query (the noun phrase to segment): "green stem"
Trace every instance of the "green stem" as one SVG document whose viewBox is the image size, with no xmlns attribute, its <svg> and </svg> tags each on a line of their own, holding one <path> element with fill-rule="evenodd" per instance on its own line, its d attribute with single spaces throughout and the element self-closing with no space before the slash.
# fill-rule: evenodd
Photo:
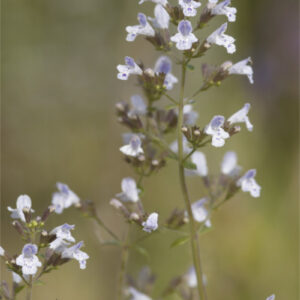
<svg viewBox="0 0 300 300">
<path fill-rule="evenodd" d="M 119 237 L 106 226 L 100 218 L 99 216 L 95 215 L 94 214 L 93 218 L 97 223 L 100 227 L 101 227 L 112 237 L 116 240 L 119 241 Z"/>
<path fill-rule="evenodd" d="M 129 247 L 128 242 L 129 244 L 129 238 L 130 228 L 129 226 L 128 231 L 126 234 L 125 240 L 123 244 L 121 255 L 121 264 L 119 276 L 118 287 L 118 294 L 117 299 L 119 300 L 123 300 L 125 283 L 126 270 L 129 257 Z"/>
<path fill-rule="evenodd" d="M 30 279 L 30 282 L 28 286 L 27 287 L 26 300 L 32 300 L 32 279 Z"/>
<path fill-rule="evenodd" d="M 195 268 L 197 279 L 198 285 L 197 287 L 199 299 L 203 300 L 207 300 L 207 297 L 205 287 L 203 280 L 203 274 L 201 265 L 200 254 L 200 248 L 199 241 L 192 210 L 186 182 L 185 178 L 184 169 L 183 162 L 184 164 L 183 141 L 183 135 L 182 131 L 183 121 L 184 94 L 186 74 L 186 66 L 187 62 L 183 59 L 182 66 L 182 72 L 181 87 L 179 103 L 178 128 L 177 127 L 178 149 L 178 163 L 180 184 L 189 218 L 189 227 L 191 238 L 191 247 L 193 259 L 193 263 Z"/>
<path fill-rule="evenodd" d="M 165 96 L 173 103 L 177 105 L 178 105 L 178 102 L 170 96 L 168 94 L 164 93 Z"/>
</svg>

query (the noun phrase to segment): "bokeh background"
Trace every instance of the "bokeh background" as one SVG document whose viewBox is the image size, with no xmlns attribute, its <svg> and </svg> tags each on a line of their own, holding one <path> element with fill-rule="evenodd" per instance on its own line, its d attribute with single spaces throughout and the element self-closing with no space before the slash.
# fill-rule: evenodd
<svg viewBox="0 0 300 300">
<path fill-rule="evenodd" d="M 128 54 L 152 66 L 158 56 L 150 44 L 139 38 L 136 43 L 126 43 L 124 26 L 136 23 L 136 13 L 142 10 L 152 15 L 153 6 L 150 2 L 138 7 L 137 0 L 29 0 L 25 1 L 2 0 L 2 50 L 1 153 L 1 245 L 10 253 L 21 251 L 22 244 L 12 226 L 6 206 L 14 206 L 18 195 L 24 193 L 31 195 L 36 211 L 41 212 L 49 203 L 57 181 L 65 182 L 84 199 L 94 200 L 102 217 L 121 236 L 124 232 L 124 225 L 107 202 L 119 191 L 121 178 L 133 174 L 118 152 L 123 130 L 117 123 L 114 114 L 114 104 L 120 100 L 128 100 L 131 94 L 138 92 L 132 81 L 124 83 L 117 80 L 115 67 Z M 255 199 L 245 194 L 240 194 L 213 216 L 214 230 L 201 238 L 203 266 L 208 278 L 209 300 L 234 299 L 252 300 L 264 299 L 274 291 L 279 299 L 290 300 L 298 299 L 299 268 L 298 219 L 298 149 L 298 59 L 299 43 L 298 20 L 298 1 L 262 0 L 232 1 L 238 11 L 237 22 L 230 24 L 228 32 L 237 38 L 237 51 L 230 59 L 237 61 L 249 56 L 254 59 L 255 83 L 252 87 L 243 76 L 228 78 L 221 87 L 212 89 L 202 94 L 196 106 L 200 115 L 199 123 L 203 126 L 217 113 L 228 116 L 240 108 L 247 100 L 253 105 L 250 116 L 256 128 L 251 134 L 245 130 L 233 138 L 221 149 L 206 148 L 210 171 L 217 172 L 223 155 L 227 150 L 237 150 L 239 162 L 246 169 L 255 167 L 258 171 L 257 181 L 263 186 L 261 198 Z M 49 228 L 65 222 L 76 225 L 75 238 L 84 239 L 90 258 L 86 271 L 80 271 L 76 262 L 65 265 L 57 272 L 44 277 L 45 285 L 36 287 L 33 299 L 80 299 L 101 300 L 114 299 L 116 278 L 120 260 L 120 252 L 114 247 L 101 248 L 98 243 L 99 233 L 92 222 L 79 216 L 78 212 L 71 209 L 49 221 Z M 150 262 L 136 252 L 131 254 L 128 271 L 134 276 L 142 265 L 150 264 L 158 279 L 153 296 L 158 294 L 171 278 L 186 271 L 191 261 L 188 245 L 170 250 L 170 243 L 176 237 L 170 234 L 151 238 L 143 243 L 151 255 Z M 183 208 L 175 164 L 171 161 L 167 168 L 145 182 L 144 206 L 150 211 L 159 211 L 163 220 L 174 206 Z M 201 82 L 200 67 L 201 62 L 217 64 L 229 59 L 222 47 L 213 47 L 189 74 L 190 92 Z M 190 180 L 190 187 L 193 200 L 199 199 L 205 194 L 198 177 Z M 204 37 L 226 19 L 219 17 L 199 34 Z M 1 279 L 9 276 L 1 264 Z"/>
</svg>

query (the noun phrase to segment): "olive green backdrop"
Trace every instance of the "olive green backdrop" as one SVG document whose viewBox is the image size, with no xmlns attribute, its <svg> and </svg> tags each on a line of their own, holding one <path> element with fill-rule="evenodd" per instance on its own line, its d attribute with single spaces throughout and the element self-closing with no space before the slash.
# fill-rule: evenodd
<svg viewBox="0 0 300 300">
<path fill-rule="evenodd" d="M 123 161 L 118 149 L 122 142 L 120 135 L 123 129 L 116 123 L 113 104 L 122 99 L 126 100 L 137 91 L 132 81 L 123 83 L 117 80 L 115 67 L 126 54 L 141 60 L 152 67 L 158 54 L 153 52 L 152 46 L 141 38 L 134 43 L 125 42 L 125 25 L 136 24 L 136 13 L 142 10 L 151 15 L 153 6 L 149 2 L 139 7 L 136 0 L 2 0 L 2 80 L 1 123 L 2 127 L 1 192 L 1 245 L 10 252 L 21 252 L 22 244 L 11 226 L 6 206 L 14 206 L 18 195 L 24 193 L 31 195 L 36 211 L 41 212 L 49 203 L 57 181 L 66 182 L 81 198 L 94 200 L 100 213 L 110 226 L 120 233 L 124 230 L 123 223 L 107 203 L 120 189 L 120 182 L 123 176 L 133 175 L 130 169 Z M 237 61 L 251 55 L 254 62 L 255 84 L 251 87 L 246 78 L 240 76 L 227 79 L 221 87 L 212 89 L 202 94 L 196 106 L 200 115 L 199 122 L 203 127 L 214 114 L 230 115 L 249 101 L 253 105 L 249 116 L 255 126 L 252 134 L 244 129 L 221 149 L 204 148 L 211 172 L 216 172 L 225 150 L 237 150 L 239 162 L 246 169 L 255 167 L 258 171 L 257 181 L 263 186 L 261 198 L 255 199 L 245 194 L 240 194 L 213 216 L 214 230 L 201 237 L 203 266 L 208 278 L 208 291 L 210 300 L 263 300 L 274 291 L 281 300 L 297 300 L 298 290 L 298 144 L 298 1 L 260 0 L 232 1 L 238 9 L 237 22 L 230 24 L 228 32 L 237 38 L 237 52 L 230 58 L 222 47 L 213 47 L 201 61 L 218 64 L 229 59 Z M 49 221 L 49 228 L 65 222 L 76 225 L 75 238 L 85 240 L 86 250 L 91 256 L 86 271 L 80 271 L 76 262 L 68 264 L 56 272 L 44 277 L 45 286 L 35 287 L 34 300 L 69 300 L 74 299 L 109 300 L 114 298 L 116 277 L 119 265 L 119 251 L 115 248 L 100 248 L 98 241 L 99 233 L 92 222 L 83 218 L 73 209 Z M 173 275 L 184 273 L 191 261 L 188 245 L 172 249 L 168 246 L 176 236 L 164 235 L 148 239 L 143 245 L 151 255 L 150 261 L 136 253 L 131 253 L 129 272 L 134 276 L 142 265 L 150 264 L 159 278 L 154 293 L 155 297 Z M 171 207 L 183 207 L 174 162 L 146 182 L 144 204 L 149 211 L 158 211 L 162 219 L 167 216 Z M 193 201 L 205 195 L 199 178 L 192 178 L 189 183 Z M 188 77 L 192 92 L 200 83 L 200 61 Z M 219 17 L 200 35 L 204 36 L 226 19 Z M 1 276 L 8 277 L 1 264 Z"/>
</svg>

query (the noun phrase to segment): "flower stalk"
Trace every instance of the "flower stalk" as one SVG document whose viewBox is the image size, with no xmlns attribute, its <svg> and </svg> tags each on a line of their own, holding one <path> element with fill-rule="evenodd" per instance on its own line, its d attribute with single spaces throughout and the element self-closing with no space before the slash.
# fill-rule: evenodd
<svg viewBox="0 0 300 300">
<path fill-rule="evenodd" d="M 180 95 L 179 103 L 178 108 L 179 112 L 178 117 L 177 133 L 178 145 L 178 157 L 179 179 L 184 201 L 185 203 L 189 218 L 189 227 L 191 238 L 191 247 L 193 259 L 193 263 L 195 268 L 197 280 L 198 284 L 197 287 L 199 299 L 203 300 L 207 300 L 206 289 L 203 280 L 203 273 L 201 263 L 200 252 L 200 248 L 199 241 L 193 214 L 187 186 L 185 178 L 184 169 L 184 164 L 183 141 L 183 135 L 182 130 L 183 122 L 184 94 L 186 74 L 186 66 L 189 61 L 183 58 L 182 67 L 182 73 Z"/>
</svg>

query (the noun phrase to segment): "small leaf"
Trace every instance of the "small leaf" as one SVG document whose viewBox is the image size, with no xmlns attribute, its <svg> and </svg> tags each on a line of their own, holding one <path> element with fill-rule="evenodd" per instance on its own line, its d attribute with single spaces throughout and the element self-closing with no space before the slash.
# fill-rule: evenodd
<svg viewBox="0 0 300 300">
<path fill-rule="evenodd" d="M 150 256 L 147 250 L 144 248 L 140 246 L 136 245 L 133 246 L 134 249 L 148 260 L 150 259 Z"/>
<path fill-rule="evenodd" d="M 41 286 L 45 284 L 43 281 L 39 280 L 38 280 L 33 283 L 37 286 Z"/>
<path fill-rule="evenodd" d="M 14 290 L 16 295 L 20 292 L 25 288 L 25 285 L 19 285 L 14 289 L 16 290 Z"/>
<path fill-rule="evenodd" d="M 178 108 L 178 105 L 172 104 L 171 105 L 167 105 L 165 108 L 166 110 L 170 110 Z"/>
<path fill-rule="evenodd" d="M 189 64 L 188 63 L 187 68 L 190 70 L 194 70 L 195 68 L 193 65 Z"/>
<path fill-rule="evenodd" d="M 184 168 L 194 170 L 198 169 L 197 168 L 197 166 L 192 162 L 188 160 L 184 162 Z"/>
<path fill-rule="evenodd" d="M 181 237 L 172 242 L 172 243 L 170 247 L 172 248 L 183 245 L 187 242 L 189 241 L 190 237 L 188 236 L 183 236 L 185 237 Z"/>
<path fill-rule="evenodd" d="M 121 246 L 121 245 L 120 241 L 114 240 L 110 240 L 112 241 L 106 241 L 101 243 L 102 246 Z"/>
</svg>

